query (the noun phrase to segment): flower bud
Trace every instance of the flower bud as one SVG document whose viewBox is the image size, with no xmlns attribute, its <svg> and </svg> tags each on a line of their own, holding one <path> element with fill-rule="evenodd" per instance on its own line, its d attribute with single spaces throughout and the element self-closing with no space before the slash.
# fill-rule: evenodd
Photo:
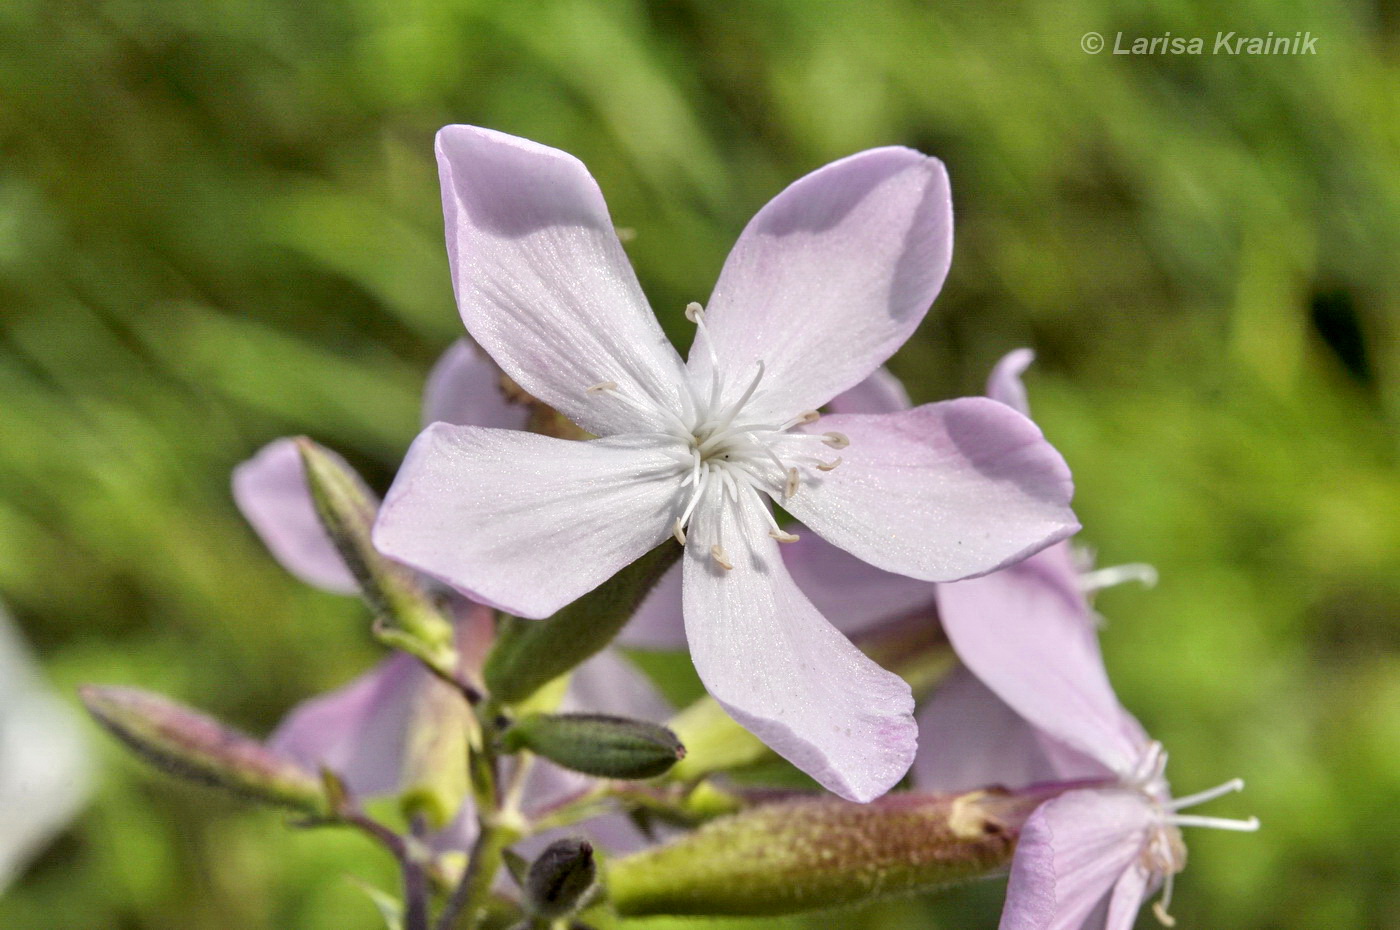
<svg viewBox="0 0 1400 930">
<path fill-rule="evenodd" d="M 556 920 L 574 913 L 583 907 L 596 886 L 597 869 L 591 844 L 582 838 L 565 838 L 550 844 L 530 866 L 524 883 L 525 905 L 532 915 L 549 920 Z"/>
<path fill-rule="evenodd" d="M 452 624 L 435 605 L 410 569 L 384 558 L 373 548 L 370 539 L 378 502 L 360 478 L 342 459 L 304 436 L 296 440 L 318 516 L 345 563 L 358 582 L 364 598 L 376 616 L 376 633 L 385 644 L 413 654 L 447 676 L 454 674 L 457 663 Z"/>
<path fill-rule="evenodd" d="M 569 671 L 607 646 L 624 626 L 653 586 L 680 556 L 681 548 L 670 543 L 659 546 L 613 576 L 610 580 L 543 621 L 503 617 L 496 642 L 485 663 L 484 674 L 487 687 L 494 698 L 507 704 L 520 703 L 548 682 Z"/>
<path fill-rule="evenodd" d="M 637 720 L 594 714 L 529 714 L 514 723 L 505 734 L 505 748 L 509 751 L 528 749 L 566 768 L 598 777 L 624 779 L 644 779 L 663 774 L 687 753 L 685 748 L 671 731 L 659 725 Z"/>
<path fill-rule="evenodd" d="M 324 816 L 330 807 L 322 782 L 317 776 L 252 739 L 211 718 L 155 694 L 131 688 L 90 686 L 80 688 L 80 698 L 96 720 L 150 763 L 175 776 L 222 788 L 247 798 Z"/>
<path fill-rule="evenodd" d="M 607 880 L 611 900 L 621 915 L 774 916 L 847 906 L 882 898 L 931 890 L 947 884 L 996 874 L 1008 867 L 1022 824 L 1046 794 L 977 791 L 961 795 L 891 794 L 865 805 L 825 796 L 769 803 L 714 821 L 666 845 L 646 850 L 610 863 Z"/>
</svg>

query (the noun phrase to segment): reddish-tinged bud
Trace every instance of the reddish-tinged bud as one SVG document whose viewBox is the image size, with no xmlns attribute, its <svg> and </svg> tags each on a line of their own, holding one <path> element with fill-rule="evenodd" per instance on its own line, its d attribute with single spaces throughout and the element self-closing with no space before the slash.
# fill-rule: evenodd
<svg viewBox="0 0 1400 930">
<path fill-rule="evenodd" d="M 612 901 L 623 916 L 662 915 L 783 915 L 833 908 L 922 891 L 999 873 L 1008 867 L 1023 822 L 1046 795 L 994 790 L 955 795 L 893 794 L 864 805 L 828 797 L 799 799 L 768 804 L 711 822 L 676 841 L 612 862 L 606 882 Z"/>
<path fill-rule="evenodd" d="M 207 716 L 155 694 L 131 688 L 90 686 L 80 688 L 81 699 L 96 720 L 151 764 L 171 774 L 197 782 L 220 787 L 247 798 L 319 815 L 327 814 L 329 806 L 323 784 L 317 776 L 268 749 L 265 745 Z"/>
</svg>

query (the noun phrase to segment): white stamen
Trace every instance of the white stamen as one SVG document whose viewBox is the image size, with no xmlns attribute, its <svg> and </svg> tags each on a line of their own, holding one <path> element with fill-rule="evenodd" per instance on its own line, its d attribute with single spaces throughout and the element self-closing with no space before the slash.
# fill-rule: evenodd
<svg viewBox="0 0 1400 930">
<path fill-rule="evenodd" d="M 678 519 L 678 524 L 683 528 L 688 522 L 703 495 L 708 484 L 712 472 L 706 468 L 695 484 L 695 489 L 692 493 L 691 498 L 682 514 Z M 680 541 L 684 544 L 683 533 Z"/>
<path fill-rule="evenodd" d="M 733 569 L 733 564 L 729 561 L 724 549 L 719 544 L 711 545 L 710 553 L 715 562 L 724 570 L 729 571 Z"/>
<path fill-rule="evenodd" d="M 843 458 L 838 456 L 836 459 L 830 462 L 822 462 L 816 465 L 817 469 L 824 472 L 828 472 L 833 470 L 841 464 L 842 464 Z"/>
<path fill-rule="evenodd" d="M 685 316 L 690 322 L 698 324 L 702 321 L 704 314 L 704 309 L 700 303 L 692 301 L 687 304 L 684 312 Z"/>
<path fill-rule="evenodd" d="M 750 483 L 750 490 L 753 490 L 758 498 L 757 505 L 758 511 L 765 519 L 770 527 L 769 532 L 770 536 L 781 543 L 788 543 L 797 541 L 800 537 L 786 532 L 778 525 L 772 513 L 759 496 L 754 486 Z"/>
<path fill-rule="evenodd" d="M 1242 791 L 1245 785 L 1243 779 L 1236 778 L 1214 788 L 1184 797 L 1175 799 L 1165 806 L 1168 810 L 1177 811 L 1210 801 L 1230 793 Z"/>
<path fill-rule="evenodd" d="M 686 536 L 682 522 L 678 517 L 673 524 L 673 536 L 682 547 L 686 544 Z"/>
<path fill-rule="evenodd" d="M 798 491 L 800 486 L 800 477 L 797 468 L 792 467 L 787 470 L 787 477 L 784 489 L 784 498 L 792 498 Z"/>
<path fill-rule="evenodd" d="M 806 425 L 817 421 L 821 416 L 820 412 L 813 410 L 808 410 L 794 417 L 777 427 L 775 431 L 784 432 L 798 425 Z"/>
<path fill-rule="evenodd" d="M 592 394 L 596 394 L 608 391 L 616 391 L 619 386 L 616 382 L 610 381 L 604 381 L 590 386 L 586 388 L 586 393 Z"/>
<path fill-rule="evenodd" d="M 840 450 L 850 446 L 850 439 L 844 434 L 836 431 L 832 431 L 824 434 L 823 442 L 831 448 Z"/>
<path fill-rule="evenodd" d="M 1158 573 L 1154 567 L 1145 563 L 1129 563 L 1123 565 L 1107 567 L 1079 575 L 1079 588 L 1085 593 L 1091 593 L 1107 588 L 1135 581 L 1150 589 L 1158 583 Z"/>
<path fill-rule="evenodd" d="M 715 426 L 716 431 L 723 431 L 730 426 L 737 415 L 752 397 L 763 378 L 765 371 L 765 366 L 763 360 L 758 360 L 756 374 L 738 400 L 728 409 Z"/>
<path fill-rule="evenodd" d="M 1260 820 L 1256 817 L 1251 817 L 1246 820 L 1241 820 L 1192 815 L 1172 814 L 1163 819 L 1176 826 L 1188 826 L 1210 828 L 1241 832 L 1256 832 L 1260 827 Z"/>
</svg>

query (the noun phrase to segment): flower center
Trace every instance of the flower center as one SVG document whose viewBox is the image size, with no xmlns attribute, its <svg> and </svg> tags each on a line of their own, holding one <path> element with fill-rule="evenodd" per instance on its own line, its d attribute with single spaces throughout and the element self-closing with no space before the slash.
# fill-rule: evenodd
<svg viewBox="0 0 1400 930">
<path fill-rule="evenodd" d="M 1142 853 L 1141 865 L 1151 874 L 1163 879 L 1163 894 L 1153 906 L 1153 913 L 1165 927 L 1175 926 L 1175 920 L 1169 913 L 1175 875 L 1184 869 L 1186 862 L 1186 849 L 1180 833 L 1180 827 L 1203 827 L 1245 832 L 1257 831 L 1260 825 L 1256 817 L 1240 820 L 1184 814 L 1178 812 L 1244 789 L 1244 780 L 1236 778 L 1208 790 L 1176 799 L 1172 799 L 1164 776 L 1167 756 L 1160 743 L 1153 741 L 1138 766 L 1124 781 L 1125 785 L 1136 789 L 1150 799 L 1157 812 L 1157 817 Z"/>
<path fill-rule="evenodd" d="M 783 543 L 799 539 L 778 526 L 764 497 L 785 500 L 795 495 L 816 473 L 830 471 L 841 464 L 841 457 L 829 458 L 826 449 L 844 449 L 851 441 L 842 433 L 791 432 L 794 428 L 815 422 L 821 415 L 812 409 L 778 422 L 754 416 L 752 402 L 763 384 L 766 369 L 762 360 L 737 399 L 725 403 L 720 365 L 704 321 L 704 310 L 697 302 L 687 305 L 685 316 L 697 326 L 697 339 L 703 341 L 710 365 L 708 392 L 699 391 L 687 382 L 685 411 L 662 410 L 667 428 L 644 436 L 653 440 L 676 462 L 675 476 L 679 479 L 672 531 L 678 542 L 685 545 L 691 521 L 705 497 L 717 495 L 719 503 L 737 506 L 743 494 L 754 494 L 757 509 L 767 521 L 769 536 Z M 649 414 L 656 408 L 649 401 L 632 398 L 614 381 L 589 386 L 588 393 L 607 395 Z M 722 538 L 707 540 L 714 563 L 727 570 L 733 567 Z"/>
</svg>

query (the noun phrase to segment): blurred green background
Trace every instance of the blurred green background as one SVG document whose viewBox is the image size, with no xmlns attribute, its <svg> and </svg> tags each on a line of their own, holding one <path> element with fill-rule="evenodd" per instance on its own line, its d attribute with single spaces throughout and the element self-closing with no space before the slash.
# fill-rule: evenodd
<svg viewBox="0 0 1400 930">
<path fill-rule="evenodd" d="M 1029 379 L 1036 416 L 1077 472 L 1079 513 L 1103 563 L 1151 561 L 1163 575 L 1157 590 L 1119 589 L 1103 595 L 1105 652 L 1121 696 L 1172 753 L 1171 778 L 1181 793 L 1243 775 L 1250 789 L 1210 812 L 1263 819 L 1257 836 L 1195 831 L 1174 909 L 1184 928 L 1400 927 L 1400 483 L 1396 472 L 1400 366 L 1400 14 L 1393 5 L 1335 1 L 934 4 L 910 0 L 717 2 L 303 0 L 9 0 L 0 15 L 0 591 L 63 691 L 90 679 L 162 689 L 261 733 L 294 701 L 347 680 L 375 657 L 357 604 L 300 587 L 267 556 L 231 506 L 228 471 L 272 437 L 304 432 L 342 451 L 383 487 L 416 429 L 419 386 L 433 358 L 459 333 L 444 256 L 431 133 L 446 122 L 481 123 L 572 151 L 598 178 L 654 305 L 678 337 L 684 303 L 705 298 L 730 243 L 755 209 L 797 175 L 862 147 L 901 142 L 945 159 L 952 174 L 957 222 L 953 271 L 929 321 L 892 364 L 919 401 L 978 392 L 988 366 L 1007 349 L 1030 344 L 1041 356 Z M 100 738 L 101 788 L 86 814 L 0 901 L 4 928 L 373 928 L 378 917 L 347 874 L 392 886 L 387 865 L 357 837 L 286 831 L 279 819 L 149 774 Z M 1315 57 L 1086 55 L 1079 42 L 1089 29 L 1114 37 L 1312 31 Z M 794 927 L 994 927 L 1001 887 L 993 883 Z"/>
</svg>

